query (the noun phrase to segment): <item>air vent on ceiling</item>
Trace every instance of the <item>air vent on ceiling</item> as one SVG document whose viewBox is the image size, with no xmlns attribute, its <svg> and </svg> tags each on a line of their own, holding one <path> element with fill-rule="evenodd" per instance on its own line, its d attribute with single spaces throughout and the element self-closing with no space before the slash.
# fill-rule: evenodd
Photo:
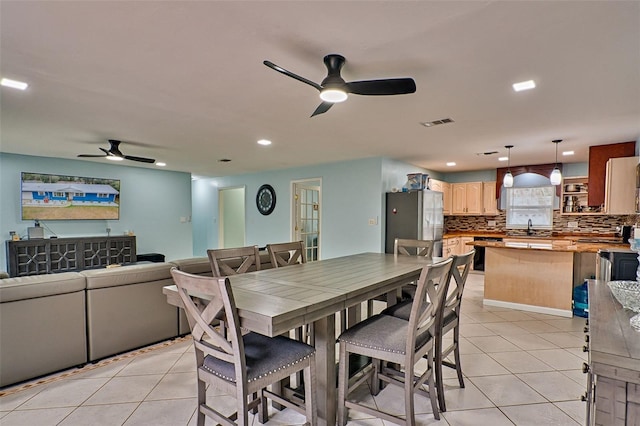
<svg viewBox="0 0 640 426">
<path fill-rule="evenodd" d="M 481 156 L 482 155 L 487 156 L 491 155 L 498 154 L 498 151 L 486 151 L 488 152 L 484 152 L 476 153 L 477 156 Z"/>
<path fill-rule="evenodd" d="M 419 123 L 426 127 L 432 127 L 438 125 L 446 124 L 455 122 L 454 121 L 454 120 L 450 118 L 445 118 L 443 119 L 426 122 Z"/>
</svg>

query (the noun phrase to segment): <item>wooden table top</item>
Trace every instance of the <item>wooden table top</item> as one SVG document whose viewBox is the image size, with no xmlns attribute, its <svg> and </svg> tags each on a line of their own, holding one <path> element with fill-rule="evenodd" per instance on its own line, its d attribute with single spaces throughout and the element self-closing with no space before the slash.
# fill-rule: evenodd
<svg viewBox="0 0 640 426">
<path fill-rule="evenodd" d="M 424 258 L 377 253 L 364 253 L 286 267 L 253 272 L 229 277 L 232 287 L 242 326 L 250 330 L 269 336 L 275 336 L 307 323 L 312 322 L 397 288 L 401 283 L 416 279 L 424 266 L 433 262 Z M 175 285 L 162 288 L 170 304 L 180 306 L 180 301 Z M 442 260 L 436 257 L 433 261 Z"/>
</svg>

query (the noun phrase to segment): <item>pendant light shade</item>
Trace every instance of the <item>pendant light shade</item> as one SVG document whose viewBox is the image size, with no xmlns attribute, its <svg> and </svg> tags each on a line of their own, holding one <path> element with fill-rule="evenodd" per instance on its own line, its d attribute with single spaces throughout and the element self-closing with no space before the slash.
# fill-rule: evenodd
<svg viewBox="0 0 640 426">
<path fill-rule="evenodd" d="M 560 139 L 559 139 L 551 141 L 556 145 L 556 163 L 555 167 L 550 176 L 550 181 L 552 185 L 556 186 L 561 184 L 562 180 L 562 175 L 558 166 L 557 157 L 558 148 L 558 144 L 563 141 Z"/>
<path fill-rule="evenodd" d="M 510 149 L 514 146 L 512 145 L 507 145 L 504 147 L 508 149 L 508 170 L 503 179 L 503 185 L 505 188 L 509 188 L 513 186 L 513 180 L 514 182 L 513 176 L 510 170 Z"/>
<path fill-rule="evenodd" d="M 513 176 L 509 170 L 504 176 L 503 182 L 503 186 L 506 188 L 509 188 L 513 186 Z"/>
</svg>

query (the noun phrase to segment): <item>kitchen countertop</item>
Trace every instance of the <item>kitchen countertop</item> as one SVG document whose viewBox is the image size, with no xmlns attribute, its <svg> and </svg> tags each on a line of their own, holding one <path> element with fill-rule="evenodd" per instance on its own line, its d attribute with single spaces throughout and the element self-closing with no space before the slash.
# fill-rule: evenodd
<svg viewBox="0 0 640 426">
<path fill-rule="evenodd" d="M 552 240 L 552 244 L 544 243 L 536 243 L 534 238 L 531 242 L 514 242 L 478 241 L 467 243 L 467 245 L 490 248 L 504 248 L 522 250 L 537 250 L 563 252 L 588 253 L 596 253 L 600 248 L 617 249 L 629 249 L 629 244 L 615 243 L 580 243 L 578 242 L 571 244 L 572 242 L 568 244 L 563 243 L 562 239 L 555 240 L 560 242 L 556 242 L 551 238 L 538 238 L 545 240 Z"/>
<path fill-rule="evenodd" d="M 635 313 L 622 307 L 604 281 L 589 280 L 588 287 L 590 325 L 589 323 L 591 366 L 594 374 L 603 374 L 610 377 L 612 372 L 615 376 L 620 374 L 620 379 L 640 384 L 640 340 L 636 331 L 629 325 L 629 320 Z"/>
</svg>

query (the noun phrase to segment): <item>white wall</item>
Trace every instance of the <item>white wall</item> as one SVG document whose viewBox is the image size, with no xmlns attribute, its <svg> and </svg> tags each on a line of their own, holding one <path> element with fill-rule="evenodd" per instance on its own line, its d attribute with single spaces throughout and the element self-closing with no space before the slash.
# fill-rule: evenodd
<svg viewBox="0 0 640 426">
<path fill-rule="evenodd" d="M 0 153 L 0 233 L 2 241 L 10 239 L 9 231 L 15 231 L 21 235 L 26 235 L 27 227 L 33 226 L 33 221 L 22 221 L 20 209 L 20 172 L 31 172 L 117 179 L 121 180 L 121 207 L 119 220 L 103 220 L 43 221 L 44 224 L 60 237 L 93 236 L 106 235 L 106 227 L 112 228 L 111 235 L 120 235 L 126 230 L 133 230 L 137 236 L 136 240 L 138 253 L 163 253 L 167 260 L 183 258 L 192 256 L 193 242 L 191 222 L 180 223 L 180 217 L 191 217 L 191 179 L 190 174 L 122 165 L 114 165 L 95 162 L 51 158 Z M 0 270 L 6 270 L 6 246 L 3 242 L 0 252 Z M 45 229 L 45 237 L 52 235 Z"/>
</svg>

